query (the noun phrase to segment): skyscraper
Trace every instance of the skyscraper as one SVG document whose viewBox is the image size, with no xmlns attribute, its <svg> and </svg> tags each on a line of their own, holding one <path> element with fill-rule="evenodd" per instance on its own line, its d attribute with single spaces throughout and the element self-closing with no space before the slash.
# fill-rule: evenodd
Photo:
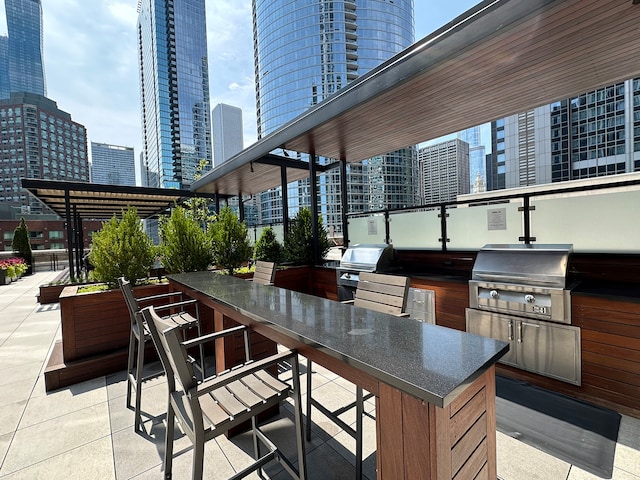
<svg viewBox="0 0 640 480">
<path fill-rule="evenodd" d="M 214 157 L 215 165 L 219 165 L 243 149 L 243 135 L 242 112 L 240 108 L 224 104 L 219 104 L 214 107 L 212 114 L 213 140 Z"/>
<path fill-rule="evenodd" d="M 143 147 L 145 169 L 158 175 L 158 185 L 149 185 L 171 188 L 189 188 L 201 160 L 207 160 L 210 169 L 212 160 L 209 90 L 205 0 L 138 0 L 138 47 L 141 96 Z"/>
<path fill-rule="evenodd" d="M 131 147 L 120 146 L 101 143 L 91 142 L 91 182 L 95 183 L 117 185 L 136 186 L 134 149 Z"/>
<path fill-rule="evenodd" d="M 21 178 L 79 181 L 89 181 L 86 130 L 84 126 L 72 120 L 70 114 L 58 109 L 56 102 L 39 95 L 21 92 L 23 93 L 12 93 L 10 99 L 0 99 L 0 164 L 3 168 L 0 172 L 0 201 L 31 213 L 42 213 L 44 206 L 21 188 Z"/>
<path fill-rule="evenodd" d="M 423 204 L 431 204 L 457 200 L 457 195 L 468 194 L 470 189 L 469 170 L 469 144 L 458 138 L 435 144 L 419 149 L 418 158 L 420 173 L 420 195 Z"/>
<path fill-rule="evenodd" d="M 477 126 L 458 132 L 457 137 L 469 144 L 469 163 L 471 188 L 473 189 L 477 183 L 486 183 L 486 169 L 485 148 L 481 141 L 481 130 L 479 126 Z"/>
<path fill-rule="evenodd" d="M 289 0 L 253 0 L 254 50 L 258 138 L 265 136 L 413 43 L 414 39 L 413 0 L 397 0 L 393 2 L 378 0 L 309 0 L 293 2 Z M 407 148 L 348 167 L 348 203 L 350 212 L 414 204 L 413 188 L 415 148 Z M 342 227 L 339 180 L 339 174 L 335 172 L 319 176 L 320 210 L 327 225 L 339 232 Z M 261 197 L 260 214 L 263 224 L 282 220 L 281 192 L 277 189 L 264 193 Z M 310 205 L 309 181 L 290 183 L 288 192 L 290 216 L 301 206 Z M 333 161 L 320 158 L 320 163 Z M 300 155 L 300 159 L 307 160 L 307 155 Z"/>
<path fill-rule="evenodd" d="M 40 0 L 4 0 L 5 4 L 8 37 L 0 37 L 0 98 L 9 98 L 11 92 L 26 92 L 46 96 L 46 87 L 43 60 L 42 9 Z"/>
<path fill-rule="evenodd" d="M 525 112 L 492 122 L 492 153 L 491 173 L 488 179 L 489 189 L 509 188 L 640 171 L 640 77 L 610 85 Z"/>
</svg>

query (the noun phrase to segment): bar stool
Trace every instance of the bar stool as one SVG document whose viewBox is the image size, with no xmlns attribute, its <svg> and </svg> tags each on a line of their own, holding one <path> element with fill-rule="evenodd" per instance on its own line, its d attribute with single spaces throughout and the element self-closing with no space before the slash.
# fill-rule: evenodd
<svg viewBox="0 0 640 480">
<path fill-rule="evenodd" d="M 342 303 L 353 303 L 355 307 L 360 307 L 397 316 L 409 316 L 405 312 L 410 281 L 408 277 L 370 273 L 361 273 L 354 299 Z M 363 415 L 372 416 L 364 411 L 364 402 L 374 396 L 370 393 L 364 394 L 363 389 L 356 385 L 356 397 L 355 401 L 336 410 L 331 411 L 312 397 L 312 362 L 307 359 L 307 376 L 306 437 L 307 441 L 311 441 L 311 416 L 312 406 L 316 408 L 353 438 L 356 442 L 355 462 L 356 480 L 362 479 L 362 465 L 363 447 L 362 443 Z M 356 409 L 356 427 L 352 427 L 339 418 L 340 415 L 354 408 Z"/>
<path fill-rule="evenodd" d="M 164 374 L 163 370 L 144 376 L 145 345 L 152 340 L 149 329 L 140 312 L 143 304 L 156 303 L 164 298 L 179 297 L 181 301 L 155 307 L 156 311 L 180 310 L 163 318 L 183 331 L 190 328 L 197 327 L 198 336 L 202 335 L 199 317 L 198 302 L 194 299 L 182 301 L 182 292 L 173 292 L 141 298 L 135 297 L 131 283 L 123 277 L 117 280 L 130 313 L 131 325 L 128 351 L 127 374 L 127 391 L 126 402 L 127 408 L 132 408 L 132 392 L 135 392 L 134 421 L 134 431 L 139 431 L 141 427 L 141 408 L 142 384 L 146 381 Z M 204 347 L 200 344 L 199 349 L 200 361 L 197 365 L 204 379 L 205 373 L 205 366 Z M 195 317 L 183 309 L 188 306 L 195 306 Z"/>
</svg>

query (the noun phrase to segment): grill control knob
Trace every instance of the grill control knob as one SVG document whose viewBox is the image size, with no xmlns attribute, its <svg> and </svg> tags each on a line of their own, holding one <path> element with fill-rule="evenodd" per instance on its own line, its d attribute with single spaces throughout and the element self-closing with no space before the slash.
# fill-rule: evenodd
<svg viewBox="0 0 640 480">
<path fill-rule="evenodd" d="M 535 296 L 531 294 L 526 294 L 524 298 L 527 303 L 535 303 Z"/>
<path fill-rule="evenodd" d="M 492 299 L 497 299 L 499 296 L 499 292 L 496 290 L 491 290 L 489 294 Z"/>
</svg>

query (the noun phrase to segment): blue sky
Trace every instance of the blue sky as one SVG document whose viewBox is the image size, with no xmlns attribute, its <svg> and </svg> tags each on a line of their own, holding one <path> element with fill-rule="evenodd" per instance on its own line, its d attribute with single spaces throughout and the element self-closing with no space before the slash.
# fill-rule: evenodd
<svg viewBox="0 0 640 480">
<path fill-rule="evenodd" d="M 136 158 L 140 152 L 141 138 L 136 40 L 137 0 L 41 0 L 43 8 L 45 73 L 47 82 L 48 97 L 57 102 L 59 108 L 70 113 L 73 119 L 87 127 L 88 140 L 134 147 Z M 253 55 L 251 23 L 251 0 L 206 0 L 210 80 L 211 107 L 222 102 L 242 108 L 245 148 L 256 141 L 255 96 L 253 78 Z M 480 0 L 415 0 L 415 23 L 416 39 L 422 38 L 475 5 Z M 4 13 L 4 0 L 0 0 L 0 34 L 7 34 Z"/>
</svg>

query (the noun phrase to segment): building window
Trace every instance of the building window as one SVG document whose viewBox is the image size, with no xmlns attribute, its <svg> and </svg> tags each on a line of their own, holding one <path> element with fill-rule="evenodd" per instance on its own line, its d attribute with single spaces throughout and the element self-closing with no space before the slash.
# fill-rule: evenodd
<svg viewBox="0 0 640 480">
<path fill-rule="evenodd" d="M 64 232 L 62 231 L 52 230 L 50 231 L 49 232 L 49 239 L 60 239 L 64 238 Z"/>
</svg>

